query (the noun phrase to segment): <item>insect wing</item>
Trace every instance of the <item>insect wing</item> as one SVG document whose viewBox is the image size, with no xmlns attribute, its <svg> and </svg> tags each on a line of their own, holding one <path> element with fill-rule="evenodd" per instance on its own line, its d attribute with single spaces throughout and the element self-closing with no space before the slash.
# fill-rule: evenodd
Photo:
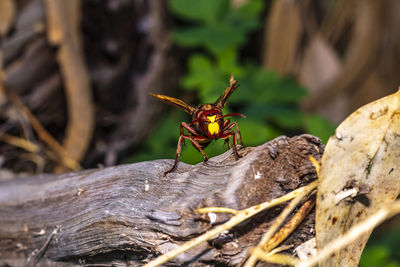
<svg viewBox="0 0 400 267">
<path fill-rule="evenodd" d="M 225 105 L 227 101 L 231 95 L 237 88 L 239 86 L 233 75 L 231 75 L 230 80 L 230 85 L 226 88 L 224 92 L 219 98 L 216 103 L 216 106 L 222 109 Z"/>
<path fill-rule="evenodd" d="M 174 106 L 179 108 L 183 110 L 191 115 L 194 113 L 195 109 L 195 108 L 187 104 L 181 100 L 176 98 L 163 95 L 155 94 L 151 93 L 149 94 L 161 100 L 166 103 Z"/>
</svg>

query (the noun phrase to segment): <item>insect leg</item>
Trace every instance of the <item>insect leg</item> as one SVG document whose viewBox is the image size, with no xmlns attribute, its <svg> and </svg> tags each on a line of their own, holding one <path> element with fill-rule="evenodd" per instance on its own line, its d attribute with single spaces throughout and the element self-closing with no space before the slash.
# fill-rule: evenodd
<svg viewBox="0 0 400 267">
<path fill-rule="evenodd" d="M 203 138 L 205 137 L 199 135 L 190 125 L 184 122 L 182 122 L 181 125 L 181 134 L 185 139 L 189 139 L 198 151 L 201 152 L 204 158 L 204 162 L 208 160 L 208 156 L 206 154 L 202 149 L 198 141 L 203 141 L 207 138 Z M 183 128 L 187 129 L 192 135 L 184 135 L 183 132 Z"/>
<path fill-rule="evenodd" d="M 183 136 L 186 138 L 190 139 L 190 140 L 197 150 L 202 153 L 203 157 L 204 157 L 204 161 L 206 161 L 208 160 L 208 156 L 206 154 L 203 150 L 198 142 L 198 141 L 202 141 L 207 139 L 201 136 Z"/>
<path fill-rule="evenodd" d="M 240 132 L 239 128 L 236 122 L 234 122 L 230 125 L 224 130 L 222 134 L 228 133 L 233 127 L 236 127 L 236 134 L 238 138 L 239 139 L 242 146 L 244 146 L 243 143 Z"/>
<path fill-rule="evenodd" d="M 240 131 L 238 126 L 236 122 L 232 123 L 232 125 L 235 125 L 236 129 L 236 134 L 238 137 L 242 146 L 244 147 L 243 141 L 242 140 Z"/>
<path fill-rule="evenodd" d="M 233 144 L 236 158 L 238 158 L 236 159 L 240 158 L 242 157 L 238 154 L 237 147 L 237 142 L 236 137 L 237 133 L 236 135 L 233 131 L 232 134 L 233 132 Z M 241 139 L 240 137 L 240 141 L 242 142 Z M 239 135 L 240 136 L 240 132 Z M 243 143 L 242 144 L 243 146 Z"/>
<path fill-rule="evenodd" d="M 229 138 L 228 138 L 224 140 L 224 143 L 227 144 L 229 150 L 231 147 L 231 146 L 229 142 Z"/>
<path fill-rule="evenodd" d="M 236 122 L 230 124 L 222 133 L 220 138 L 222 138 L 226 140 L 229 140 L 229 136 L 233 136 L 233 143 L 235 155 L 238 158 L 242 157 L 238 154 L 237 149 L 237 139 L 238 137 L 240 141 L 242 146 L 244 146 L 243 143 L 240 132 L 239 128 Z M 233 131 L 231 131 L 234 126 L 236 129 L 236 133 Z"/>
<path fill-rule="evenodd" d="M 230 119 L 226 119 L 224 122 L 223 127 L 224 130 L 230 123 Z M 229 138 L 226 138 L 224 141 L 225 144 L 227 144 L 229 149 L 231 148 L 231 146 L 229 142 Z M 224 131 L 223 129 L 222 133 Z"/>
<path fill-rule="evenodd" d="M 174 164 L 172 168 L 164 173 L 164 177 L 165 176 L 169 173 L 173 172 L 176 168 L 178 163 L 178 161 L 181 151 L 181 146 L 184 141 L 184 136 L 185 135 L 181 134 L 178 140 L 178 142 L 176 152 L 176 156 Z"/>
<path fill-rule="evenodd" d="M 185 135 L 183 130 L 184 128 L 190 132 L 192 134 L 196 136 L 198 135 L 193 128 L 192 128 L 187 124 L 184 122 L 182 122 L 180 126 L 180 135 L 177 146 L 176 152 L 176 156 L 174 164 L 172 168 L 164 173 L 164 176 L 168 174 L 169 173 L 173 172 L 176 168 L 178 164 L 179 156 L 180 156 L 182 143 L 184 143 L 185 139 L 189 139 L 190 141 L 190 137 L 186 135 Z"/>
<path fill-rule="evenodd" d="M 189 131 L 192 135 L 197 136 L 199 135 L 190 125 L 184 122 L 182 122 L 181 125 L 180 130 L 180 134 L 183 135 L 183 128 L 184 128 Z"/>
<path fill-rule="evenodd" d="M 228 128 L 228 126 L 230 123 L 230 119 L 226 119 L 224 122 L 223 127 L 224 130 L 227 126 Z"/>
<path fill-rule="evenodd" d="M 230 139 L 228 138 L 232 136 L 232 140 L 233 144 L 234 152 L 236 158 L 240 158 L 242 157 L 238 154 L 237 147 L 237 141 L 235 132 L 231 131 L 228 130 L 230 129 L 227 129 L 222 133 L 221 138 L 228 140 Z M 232 125 L 228 128 L 232 128 L 233 127 Z"/>
</svg>

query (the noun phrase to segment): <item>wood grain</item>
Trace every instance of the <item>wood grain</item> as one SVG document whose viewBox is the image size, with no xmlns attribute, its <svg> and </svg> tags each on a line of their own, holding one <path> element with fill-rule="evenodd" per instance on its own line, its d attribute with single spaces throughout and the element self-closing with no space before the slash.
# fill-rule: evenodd
<svg viewBox="0 0 400 267">
<path fill-rule="evenodd" d="M 212 227 L 208 216 L 199 217 L 192 209 L 208 206 L 221 206 L 237 209 L 242 209 L 282 195 L 315 179 L 315 170 L 307 158 L 309 154 L 319 159 L 324 149 L 318 138 L 308 135 L 289 138 L 283 136 L 257 147 L 241 149 L 239 153 L 246 156 L 236 161 L 231 150 L 204 163 L 193 165 L 179 163 L 177 171 L 164 177 L 163 172 L 172 166 L 173 160 L 158 160 L 58 175 L 51 174 L 14 179 L 0 183 L 0 265 L 25 266 L 30 258 L 30 265 L 39 260 L 40 266 L 60 266 L 100 264 L 121 266 L 132 265 L 141 265 L 150 259 L 173 248 Z M 277 216 L 282 207 L 278 207 L 261 214 L 248 222 L 243 223 L 227 233 L 174 259 L 173 265 L 194 262 L 198 264 L 238 264 L 246 254 L 249 247 L 256 243 L 272 219 Z M 312 234 L 314 212 L 309 217 L 286 242 L 296 245 L 309 239 Z M 230 215 L 218 214 L 214 224 L 225 221 Z M 43 248 L 47 241 L 48 246 L 41 250 L 43 255 L 37 252 L 32 257 L 32 253 Z M 57 234 L 50 234 L 57 228 Z"/>
</svg>

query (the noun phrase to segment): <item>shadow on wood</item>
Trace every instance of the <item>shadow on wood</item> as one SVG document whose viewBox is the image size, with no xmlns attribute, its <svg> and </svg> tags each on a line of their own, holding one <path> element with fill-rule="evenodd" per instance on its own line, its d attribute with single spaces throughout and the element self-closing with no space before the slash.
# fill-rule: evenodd
<svg viewBox="0 0 400 267">
<path fill-rule="evenodd" d="M 141 265 L 155 257 L 210 229 L 213 225 L 226 221 L 230 215 L 222 214 L 197 215 L 192 209 L 209 206 L 221 206 L 236 209 L 242 209 L 280 196 L 314 180 L 317 175 L 307 155 L 320 159 L 324 148 L 318 138 L 308 135 L 289 138 L 283 136 L 257 147 L 241 149 L 239 153 L 246 156 L 236 161 L 231 150 L 204 163 L 193 165 L 179 163 L 177 171 L 164 177 L 163 173 L 172 166 L 174 160 L 158 160 L 58 175 L 53 174 L 14 179 L 0 183 L 0 265 L 23 266 L 37 262 L 42 266 L 55 266 L 103 264 L 108 265 Z M 236 265 L 244 258 L 250 247 L 258 242 L 262 234 L 283 207 L 277 206 L 241 224 L 210 242 L 205 243 L 174 259 L 170 265 L 186 263 Z M 296 246 L 313 236 L 314 213 L 310 213 L 302 225 L 284 242 Z"/>
</svg>

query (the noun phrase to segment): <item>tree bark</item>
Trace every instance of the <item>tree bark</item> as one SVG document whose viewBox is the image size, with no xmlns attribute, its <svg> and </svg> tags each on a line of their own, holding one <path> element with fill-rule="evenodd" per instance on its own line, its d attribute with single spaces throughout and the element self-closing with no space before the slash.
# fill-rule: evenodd
<svg viewBox="0 0 400 267">
<path fill-rule="evenodd" d="M 40 266 L 101 265 L 129 266 L 141 265 L 155 257 L 210 229 L 212 225 L 226 221 L 231 215 L 217 214 L 215 221 L 210 222 L 211 217 L 195 214 L 194 209 L 207 206 L 222 206 L 239 210 L 278 197 L 303 185 L 316 178 L 315 170 L 308 158 L 309 154 L 320 160 L 324 147 L 318 138 L 308 135 L 290 138 L 283 136 L 257 147 L 240 149 L 242 158 L 236 161 L 231 150 L 204 163 L 193 165 L 179 163 L 178 170 L 164 177 L 163 173 L 172 166 L 173 160 L 157 160 L 59 175 L 49 174 L 32 177 L 16 178 L 0 183 L 0 265 L 23 266 L 39 262 Z M 174 265 L 188 263 L 198 266 L 204 264 L 217 264 L 236 265 L 245 257 L 250 247 L 258 242 L 262 234 L 283 207 L 277 206 L 237 226 L 228 232 L 181 255 L 168 264 Z M 296 246 L 313 236 L 313 213 L 310 213 L 301 226 L 284 242 Z"/>
</svg>

